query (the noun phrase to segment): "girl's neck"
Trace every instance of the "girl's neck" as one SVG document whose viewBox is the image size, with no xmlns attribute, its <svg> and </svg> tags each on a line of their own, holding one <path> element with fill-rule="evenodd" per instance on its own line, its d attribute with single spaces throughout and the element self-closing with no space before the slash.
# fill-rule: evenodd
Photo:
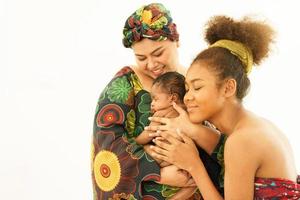
<svg viewBox="0 0 300 200">
<path fill-rule="evenodd" d="M 229 103 L 224 106 L 222 111 L 215 116 L 210 119 L 209 121 L 213 123 L 221 132 L 227 135 L 229 135 L 233 133 L 239 126 L 239 124 L 243 118 L 247 115 L 247 111 L 240 102 L 236 102 L 232 103 Z"/>
</svg>

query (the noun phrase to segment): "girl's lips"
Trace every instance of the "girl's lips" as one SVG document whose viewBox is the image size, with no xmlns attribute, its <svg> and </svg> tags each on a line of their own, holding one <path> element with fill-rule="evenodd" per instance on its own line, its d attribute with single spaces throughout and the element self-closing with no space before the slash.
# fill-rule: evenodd
<svg viewBox="0 0 300 200">
<path fill-rule="evenodd" d="M 187 106 L 187 112 L 190 112 L 197 108 L 199 106 Z"/>
</svg>

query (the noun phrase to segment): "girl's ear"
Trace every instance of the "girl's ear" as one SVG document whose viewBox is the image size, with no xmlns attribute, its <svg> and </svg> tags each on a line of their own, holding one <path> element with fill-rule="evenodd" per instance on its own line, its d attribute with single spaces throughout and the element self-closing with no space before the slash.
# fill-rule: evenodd
<svg viewBox="0 0 300 200">
<path fill-rule="evenodd" d="M 229 78 L 231 79 L 227 79 L 224 83 L 223 88 L 224 86 L 224 96 L 226 97 L 230 97 L 235 95 L 236 94 L 237 84 L 235 79 Z"/>
</svg>

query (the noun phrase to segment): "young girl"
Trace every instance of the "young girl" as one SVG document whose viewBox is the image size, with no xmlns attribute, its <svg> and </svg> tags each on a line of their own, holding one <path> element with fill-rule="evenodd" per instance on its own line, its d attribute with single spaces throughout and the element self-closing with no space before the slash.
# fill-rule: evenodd
<svg viewBox="0 0 300 200">
<path fill-rule="evenodd" d="M 205 36 L 210 45 L 207 49 L 199 53 L 188 70 L 186 78 L 187 92 L 184 98 L 190 120 L 196 123 L 200 123 L 204 120 L 208 120 L 228 136 L 224 151 L 225 173 L 225 199 L 300 199 L 300 185 L 298 180 L 291 147 L 283 133 L 272 123 L 245 109 L 242 104 L 242 100 L 247 93 L 250 83 L 248 75 L 251 71 L 253 64 L 259 64 L 267 55 L 269 51 L 269 45 L 273 40 L 273 30 L 265 23 L 245 18 L 239 22 L 224 16 L 219 16 L 209 21 Z M 194 179 L 204 199 L 223 199 L 216 190 L 207 174 L 193 141 L 182 132 L 183 142 L 166 132 L 159 133 L 168 143 L 155 139 L 156 146 L 151 146 L 155 152 L 153 156 L 171 163 L 189 172 Z"/>
</svg>

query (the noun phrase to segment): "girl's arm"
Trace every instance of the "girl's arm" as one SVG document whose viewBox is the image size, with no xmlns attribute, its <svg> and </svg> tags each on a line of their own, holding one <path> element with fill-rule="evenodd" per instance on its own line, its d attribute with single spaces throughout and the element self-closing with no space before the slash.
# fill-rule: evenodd
<svg viewBox="0 0 300 200">
<path fill-rule="evenodd" d="M 170 143 L 163 143 L 160 138 L 155 139 L 156 146 L 150 146 L 156 153 L 152 154 L 152 156 L 166 161 L 171 163 L 175 165 L 179 168 L 185 170 L 191 174 L 199 189 L 202 196 L 206 199 L 211 199 L 216 200 L 223 199 L 213 184 L 199 156 L 197 148 L 195 144 L 192 139 L 185 135 L 179 132 L 178 134 L 182 137 L 183 142 L 175 138 L 170 134 L 166 132 L 162 132 L 161 136 Z"/>
<path fill-rule="evenodd" d="M 225 144 L 224 155 L 225 164 L 226 168 L 225 173 L 225 199 L 241 199 L 250 200 L 254 199 L 254 182 L 256 171 L 260 167 L 263 153 L 260 149 L 259 138 L 253 138 L 252 134 L 247 132 L 237 132 L 229 136 Z"/>
<path fill-rule="evenodd" d="M 261 152 L 256 138 L 251 138 L 248 133 L 237 132 L 229 137 L 226 142 L 225 149 L 225 199 L 240 200 L 238 199 L 248 200 L 252 200 L 254 195 L 254 181 L 256 172 L 260 165 L 261 161 Z M 212 199 L 216 200 L 223 199 L 213 184 L 198 154 L 197 148 L 192 140 L 184 134 L 180 133 L 179 134 L 182 138 L 184 142 L 178 140 L 166 132 L 162 132 L 161 135 L 165 140 L 169 141 L 169 144 L 161 142 L 159 138 L 155 139 L 156 146 L 152 146 L 152 148 L 155 152 L 153 156 L 171 163 L 187 171 L 191 174 L 199 189 L 204 199 Z"/>
</svg>

